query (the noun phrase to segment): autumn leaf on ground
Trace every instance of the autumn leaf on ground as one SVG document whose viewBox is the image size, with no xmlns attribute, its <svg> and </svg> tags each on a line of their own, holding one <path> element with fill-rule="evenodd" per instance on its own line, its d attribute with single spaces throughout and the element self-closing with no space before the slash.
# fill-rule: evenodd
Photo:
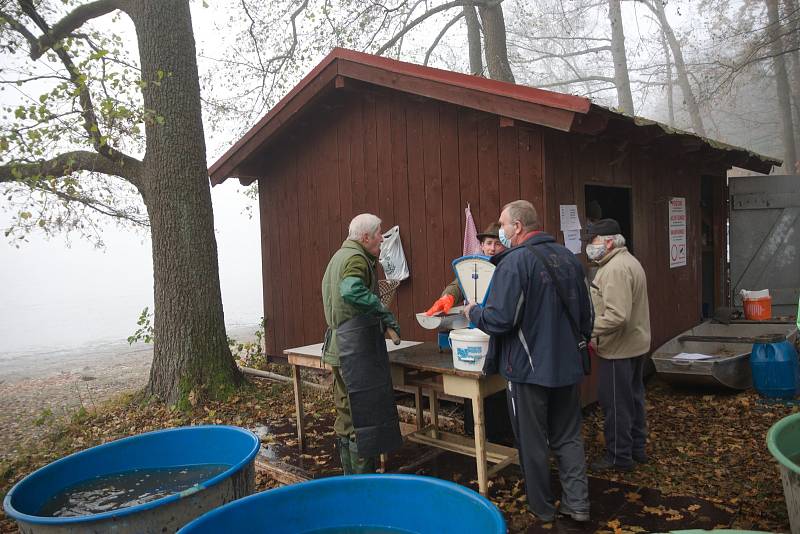
<svg viewBox="0 0 800 534">
<path fill-rule="evenodd" d="M 701 507 L 700 505 L 694 504 L 695 505 L 690 505 L 688 508 L 689 511 L 692 512 L 699 510 Z"/>
<path fill-rule="evenodd" d="M 642 496 L 638 493 L 634 492 L 629 492 L 625 495 L 628 502 L 636 502 L 640 500 Z"/>
</svg>

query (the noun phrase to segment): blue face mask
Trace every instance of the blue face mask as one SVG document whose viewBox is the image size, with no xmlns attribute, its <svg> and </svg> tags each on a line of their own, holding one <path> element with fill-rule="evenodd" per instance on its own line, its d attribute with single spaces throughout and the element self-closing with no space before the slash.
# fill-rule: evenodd
<svg viewBox="0 0 800 534">
<path fill-rule="evenodd" d="M 498 236 L 500 241 L 503 246 L 507 248 L 511 248 L 513 246 L 510 239 L 506 236 L 503 228 L 502 227 L 499 229 Z"/>
</svg>

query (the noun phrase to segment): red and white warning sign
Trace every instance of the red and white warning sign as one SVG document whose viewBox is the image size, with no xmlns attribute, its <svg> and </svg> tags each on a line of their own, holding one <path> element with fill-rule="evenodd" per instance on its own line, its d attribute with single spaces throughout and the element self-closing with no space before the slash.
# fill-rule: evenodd
<svg viewBox="0 0 800 534">
<path fill-rule="evenodd" d="M 674 197 L 669 200 L 669 228 L 670 268 L 673 268 L 687 265 L 687 239 L 686 241 L 687 227 L 686 202 L 684 197 Z"/>
</svg>

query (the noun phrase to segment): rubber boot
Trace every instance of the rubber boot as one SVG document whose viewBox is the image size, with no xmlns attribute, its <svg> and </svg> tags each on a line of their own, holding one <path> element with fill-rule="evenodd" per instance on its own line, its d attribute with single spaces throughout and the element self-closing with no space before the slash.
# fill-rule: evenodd
<svg viewBox="0 0 800 534">
<path fill-rule="evenodd" d="M 359 456 L 355 441 L 349 441 L 349 455 L 353 474 L 370 474 L 375 473 L 375 469 L 376 465 L 375 458 L 366 458 Z"/>
<path fill-rule="evenodd" d="M 337 437 L 336 446 L 338 448 L 343 475 L 349 475 L 354 474 L 351 459 L 351 455 L 349 446 L 350 440 L 345 437 Z"/>
</svg>

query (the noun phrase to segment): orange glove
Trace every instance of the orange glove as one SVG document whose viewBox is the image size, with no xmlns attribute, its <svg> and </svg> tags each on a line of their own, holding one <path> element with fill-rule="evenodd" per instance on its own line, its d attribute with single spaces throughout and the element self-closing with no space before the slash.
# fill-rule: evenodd
<svg viewBox="0 0 800 534">
<path fill-rule="evenodd" d="M 454 304 L 455 300 L 454 296 L 449 294 L 443 296 L 436 300 L 429 310 L 425 311 L 426 315 L 431 316 L 439 312 L 447 314 Z"/>
</svg>

